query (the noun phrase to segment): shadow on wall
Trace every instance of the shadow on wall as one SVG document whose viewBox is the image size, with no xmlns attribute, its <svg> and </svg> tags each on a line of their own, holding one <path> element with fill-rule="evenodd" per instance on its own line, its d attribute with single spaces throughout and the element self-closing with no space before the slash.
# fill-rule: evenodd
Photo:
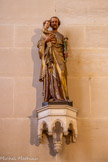
<svg viewBox="0 0 108 162">
<path fill-rule="evenodd" d="M 36 87 L 36 106 L 34 110 L 33 111 L 31 116 L 29 116 L 30 122 L 31 123 L 30 126 L 30 144 L 33 145 L 39 146 L 37 135 L 37 124 L 36 109 L 40 107 L 41 107 L 42 101 L 42 83 L 39 82 L 39 78 L 40 72 L 41 61 L 39 57 L 37 45 L 37 43 L 40 38 L 41 34 L 41 30 L 40 29 L 36 29 L 34 30 L 35 34 L 32 36 L 31 40 L 33 44 L 31 51 L 31 55 L 33 62 L 33 80 L 32 85 L 35 89 Z"/>
<path fill-rule="evenodd" d="M 37 45 L 37 43 L 41 36 L 41 31 L 40 29 L 36 29 L 34 30 L 35 34 L 35 35 L 32 36 L 32 40 L 31 38 L 33 44 L 31 53 L 33 62 L 34 63 L 33 74 L 33 79 L 32 86 L 36 88 L 36 108 L 41 107 L 42 101 L 43 100 L 42 95 L 42 83 L 39 82 L 39 78 L 41 65 L 41 61 L 39 57 Z"/>
</svg>

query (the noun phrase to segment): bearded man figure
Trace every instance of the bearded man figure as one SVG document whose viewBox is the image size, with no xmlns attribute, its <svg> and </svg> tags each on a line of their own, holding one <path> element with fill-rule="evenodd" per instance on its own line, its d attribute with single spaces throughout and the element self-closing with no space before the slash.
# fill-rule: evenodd
<svg viewBox="0 0 108 162">
<path fill-rule="evenodd" d="M 39 80 L 43 82 L 43 88 L 44 102 L 51 101 L 67 101 L 69 100 L 67 86 L 67 73 L 65 57 L 67 57 L 67 53 L 64 53 L 64 36 L 60 33 L 57 31 L 59 26 L 60 26 L 60 21 L 58 17 L 54 16 L 55 17 L 51 17 L 50 22 L 50 26 L 52 29 L 53 30 L 47 33 L 49 34 L 43 33 L 42 34 L 41 39 L 38 41 L 37 46 L 39 49 L 39 54 L 40 58 L 42 61 L 40 78 Z M 48 20 L 47 21 L 48 23 Z M 45 22 L 44 23 L 45 25 Z"/>
</svg>

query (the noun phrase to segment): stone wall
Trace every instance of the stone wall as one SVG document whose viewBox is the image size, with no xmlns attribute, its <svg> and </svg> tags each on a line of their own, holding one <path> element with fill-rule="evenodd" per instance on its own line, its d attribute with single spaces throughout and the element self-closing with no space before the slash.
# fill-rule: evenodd
<svg viewBox="0 0 108 162">
<path fill-rule="evenodd" d="M 108 160 L 108 98 L 107 100 L 108 92 L 108 20 L 108 0 L 50 0 L 0 0 L 0 159 L 2 162 L 4 158 L 14 158 L 14 161 L 24 161 L 23 156 L 27 162 L 28 161 L 26 157 L 31 157 L 38 158 L 38 162 L 107 162 Z M 36 137 L 37 127 L 37 119 L 35 115 L 36 108 L 41 107 L 42 97 L 42 84 L 38 81 L 40 70 L 40 60 L 36 46 L 37 40 L 39 40 L 43 21 L 55 15 L 61 19 L 61 26 L 58 30 L 70 39 L 68 44 L 69 58 L 67 59 L 68 77 L 69 98 L 74 101 L 74 107 L 79 108 L 78 121 L 78 139 L 76 143 L 70 143 L 68 146 L 64 138 L 63 145 L 63 149 L 61 153 L 57 155 L 54 154 L 51 148 L 49 148 L 49 142 L 45 134 L 41 145 L 39 145 Z"/>
</svg>

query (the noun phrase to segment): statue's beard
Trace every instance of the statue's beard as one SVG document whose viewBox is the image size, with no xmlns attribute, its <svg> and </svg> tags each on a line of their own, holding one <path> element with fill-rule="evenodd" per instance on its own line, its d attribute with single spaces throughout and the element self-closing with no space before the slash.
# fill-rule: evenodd
<svg viewBox="0 0 108 162">
<path fill-rule="evenodd" d="M 55 25 L 51 26 L 53 30 L 57 30 L 59 28 Z"/>
</svg>

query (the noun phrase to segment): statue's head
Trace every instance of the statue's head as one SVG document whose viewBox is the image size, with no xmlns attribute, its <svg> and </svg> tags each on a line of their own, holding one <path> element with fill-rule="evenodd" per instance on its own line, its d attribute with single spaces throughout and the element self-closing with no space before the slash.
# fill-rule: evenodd
<svg viewBox="0 0 108 162">
<path fill-rule="evenodd" d="M 50 18 L 50 26 L 51 26 L 53 30 L 57 30 L 61 23 L 58 17 L 54 16 Z"/>
<path fill-rule="evenodd" d="M 43 26 L 46 30 L 47 29 L 50 27 L 50 20 L 46 20 L 43 22 Z"/>
</svg>

